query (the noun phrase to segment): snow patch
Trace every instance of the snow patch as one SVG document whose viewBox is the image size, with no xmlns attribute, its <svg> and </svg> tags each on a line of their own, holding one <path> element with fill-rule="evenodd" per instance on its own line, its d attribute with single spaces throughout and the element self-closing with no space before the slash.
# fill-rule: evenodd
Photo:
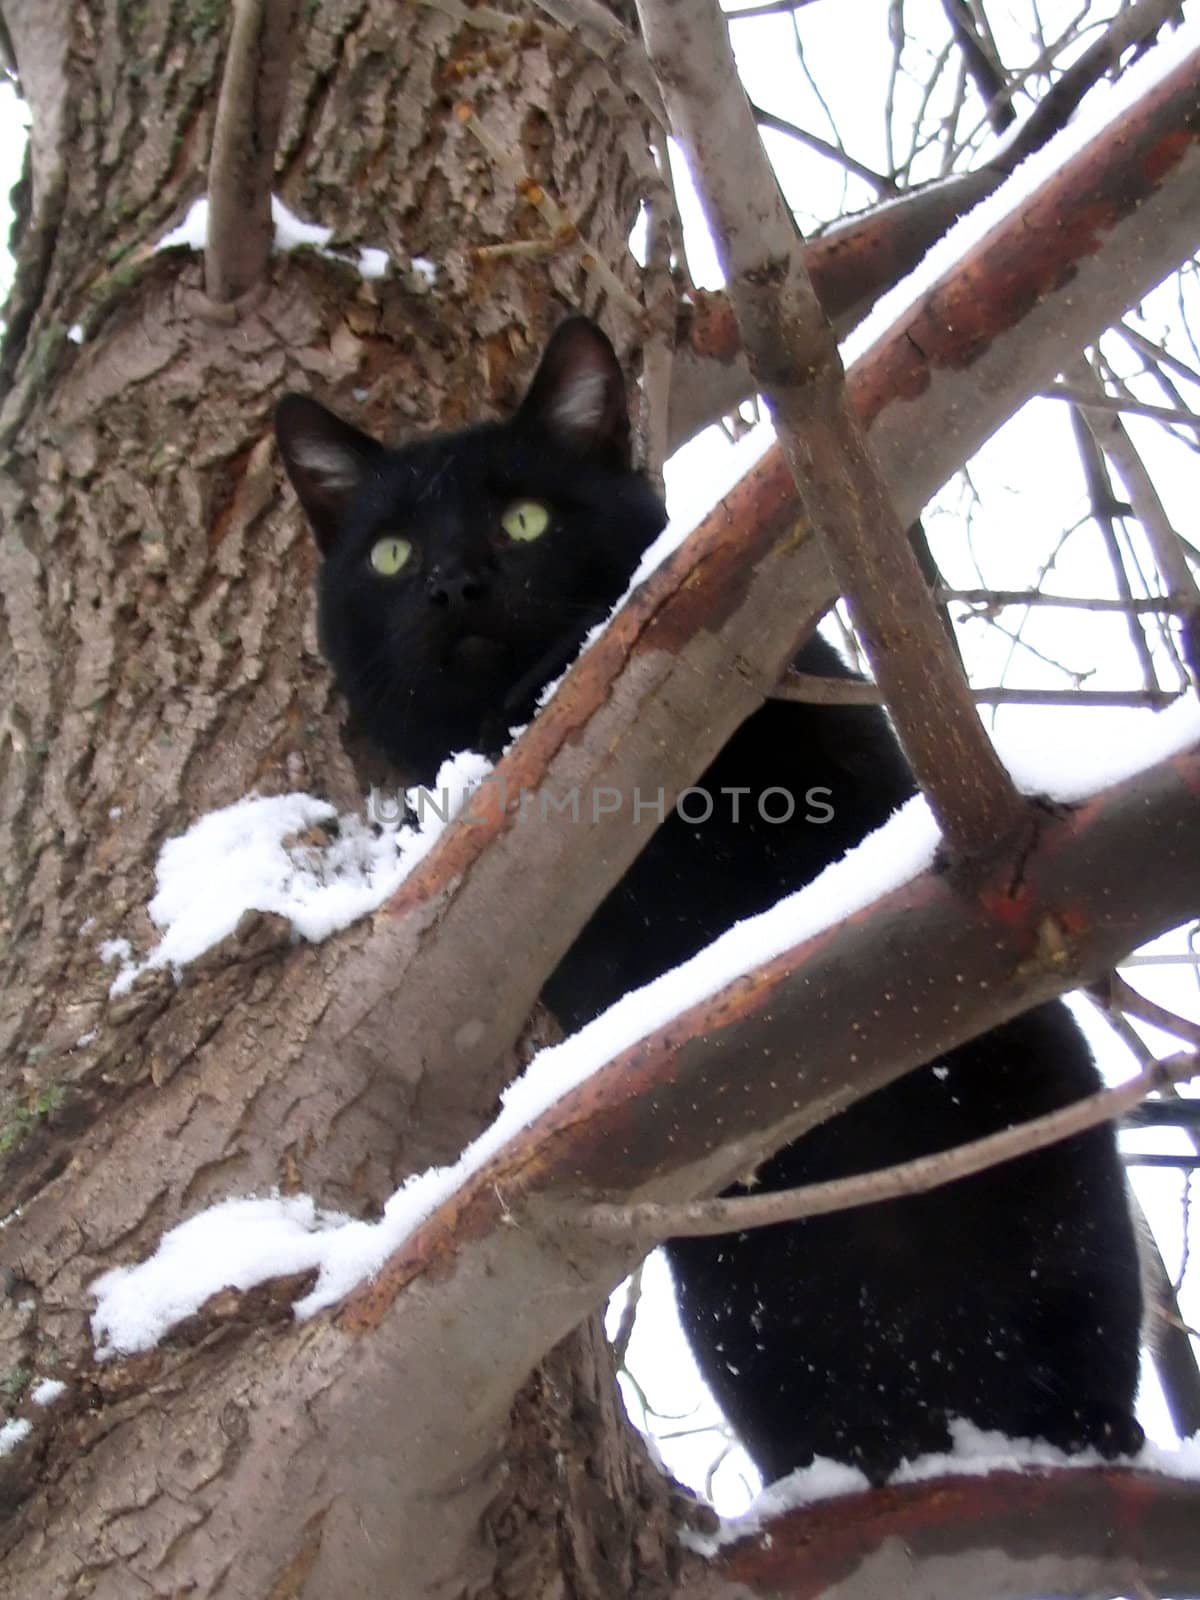
<svg viewBox="0 0 1200 1600">
<path fill-rule="evenodd" d="M 416 825 L 378 827 L 350 814 L 338 817 L 330 804 L 300 792 L 277 797 L 251 796 L 202 817 L 162 847 L 156 867 L 157 892 L 146 909 L 163 938 L 144 959 L 135 962 L 127 939 L 108 940 L 100 948 L 101 959 L 123 963 L 109 991 L 115 997 L 128 991 L 141 972 L 169 967 L 177 971 L 233 932 L 245 911 L 272 913 L 289 920 L 298 936 L 317 943 L 379 907 L 424 856 L 492 768 L 486 758 L 468 751 L 450 759 L 440 768 L 431 804 L 410 791 Z M 298 835 L 336 818 L 336 834 L 326 846 L 304 843 Z M 397 799 L 395 821 L 404 814 Z"/>
<path fill-rule="evenodd" d="M 273 249 L 284 252 L 306 247 L 327 258 L 352 267 L 365 279 L 378 279 L 386 274 L 391 260 L 385 250 L 363 246 L 355 256 L 332 250 L 328 247 L 334 231 L 332 227 L 306 222 L 291 212 L 277 196 L 272 196 Z M 175 248 L 203 251 L 207 246 L 209 205 L 207 197 L 201 197 L 193 202 L 182 222 L 162 237 L 154 247 L 155 252 Z"/>
<path fill-rule="evenodd" d="M 32 1425 L 27 1419 L 11 1419 L 0 1426 L 0 1458 L 10 1454 L 32 1431 Z"/>
<path fill-rule="evenodd" d="M 66 1390 L 67 1386 L 64 1381 L 53 1379 L 43 1379 L 34 1385 L 30 1392 L 30 1398 L 32 1403 L 40 1407 L 48 1407 L 57 1401 Z"/>
</svg>

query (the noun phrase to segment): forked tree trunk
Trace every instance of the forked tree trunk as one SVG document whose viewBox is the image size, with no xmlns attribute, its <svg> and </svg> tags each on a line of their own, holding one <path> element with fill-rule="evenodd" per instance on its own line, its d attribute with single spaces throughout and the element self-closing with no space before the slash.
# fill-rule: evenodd
<svg viewBox="0 0 1200 1600">
<path fill-rule="evenodd" d="M 149 1252 L 165 1227 L 219 1195 L 308 1187 L 309 1148 L 248 1148 L 240 1131 L 247 1106 L 288 1097 L 288 1071 L 367 927 L 322 946 L 294 945 L 276 919 L 252 918 L 178 982 L 164 970 L 113 1000 L 100 945 L 123 937 L 145 952 L 156 937 L 145 913 L 158 847 L 202 813 L 249 794 L 305 790 L 361 808 L 364 776 L 346 752 L 313 628 L 314 548 L 278 469 L 269 424 L 282 390 L 305 387 L 382 436 L 490 415 L 514 401 L 547 332 L 567 306 L 597 311 L 628 351 L 630 319 L 492 162 L 453 108 L 466 100 L 486 131 L 566 206 L 598 253 L 637 285 L 625 242 L 650 179 L 641 117 L 600 65 L 560 34 L 527 26 L 511 39 L 464 27 L 436 5 L 336 1 L 302 10 L 280 147 L 281 193 L 294 213 L 337 229 L 333 249 L 384 248 L 393 270 L 379 280 L 311 251 L 274 255 L 268 281 L 224 309 L 206 298 L 201 255 L 150 250 L 204 188 L 231 8 L 203 0 L 112 5 L 10 0 L 2 8 L 34 125 L 7 342 L 0 556 L 0 676 L 5 686 L 0 768 L 4 959 L 0 1133 L 5 1298 L 0 1309 L 0 1371 L 14 1384 L 91 1367 L 88 1284 L 103 1269 Z M 562 1346 L 517 1405 L 504 1495 L 490 1517 L 500 1595 L 574 1595 L 655 1594 L 663 1580 L 666 1489 L 621 1421 L 606 1345 L 594 1322 Z M 0 1463 L 7 1515 L 0 1541 L 14 1593 L 173 1593 L 172 1552 L 190 1536 L 184 1477 L 225 1471 L 224 1462 L 164 1434 L 160 1454 L 139 1464 L 146 1493 L 116 1507 L 86 1455 L 178 1381 L 201 1393 L 220 1350 L 203 1344 L 146 1359 L 132 1388 L 71 1385 L 36 1440 Z M 454 1153 L 490 1116 L 495 1086 L 450 1109 L 413 1073 L 409 1123 L 394 1128 L 395 1167 L 336 1173 L 321 1199 L 369 1215 L 403 1173 Z M 45 1552 L 40 1532 L 51 1518 L 80 1535 Z M 268 1592 L 213 1569 L 212 1593 Z M 521 240 L 547 248 L 480 258 L 478 249 Z M 295 1593 L 299 1573 L 278 1572 L 273 1594 Z"/>
</svg>

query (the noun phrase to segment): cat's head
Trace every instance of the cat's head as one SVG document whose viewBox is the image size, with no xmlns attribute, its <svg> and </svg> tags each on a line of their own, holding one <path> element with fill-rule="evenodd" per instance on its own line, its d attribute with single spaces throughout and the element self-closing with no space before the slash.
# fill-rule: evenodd
<svg viewBox="0 0 1200 1600">
<path fill-rule="evenodd" d="M 446 755 L 466 747 L 497 754 L 508 728 L 531 718 L 539 690 L 566 667 L 587 632 L 619 599 L 639 558 L 665 522 L 665 511 L 647 483 L 631 466 L 625 389 L 616 355 L 604 334 L 587 319 L 575 316 L 554 332 L 525 398 L 511 419 L 386 448 L 304 395 L 288 395 L 276 410 L 276 433 L 285 464 L 323 555 L 318 582 L 321 643 L 362 730 L 410 781 L 431 781 Z"/>
</svg>

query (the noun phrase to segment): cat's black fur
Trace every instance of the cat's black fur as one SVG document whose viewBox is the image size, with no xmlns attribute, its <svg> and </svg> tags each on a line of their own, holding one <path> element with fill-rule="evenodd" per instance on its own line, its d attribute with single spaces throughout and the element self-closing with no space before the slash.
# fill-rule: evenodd
<svg viewBox="0 0 1200 1600">
<path fill-rule="evenodd" d="M 1141 1301 L 1134 1237 L 1113 1133 L 1106 1127 L 925 1195 L 724 1238 L 678 1241 L 667 1246 L 685 1328 L 704 1377 L 768 1481 L 822 1454 L 859 1465 L 878 1482 L 904 1458 L 949 1444 L 948 1418 L 1111 1454 L 1136 1448 L 1142 1435 L 1133 1417 Z M 590 626 L 608 612 L 664 518 L 659 502 L 630 467 L 623 381 L 608 340 L 584 319 L 571 319 L 553 337 L 527 398 L 513 419 L 386 450 L 302 396 L 282 401 L 277 426 L 285 461 L 324 553 L 319 583 L 322 642 L 358 722 L 409 780 L 430 781 L 443 757 L 463 747 L 498 753 L 508 726 L 531 716 L 538 688 L 561 670 Z M 546 1000 L 570 1028 L 811 878 L 886 819 L 914 785 L 880 711 L 769 702 L 740 728 L 699 783 L 718 802 L 707 824 L 669 817 L 547 982 Z M 1100 1082 L 1083 1038 L 1064 1006 L 1042 1006 L 865 1100 L 784 1150 L 761 1169 L 758 1188 L 775 1189 L 869 1170 L 975 1138 L 1094 1090 Z M 553 518 L 541 538 L 516 544 L 499 525 L 513 500 L 544 502 Z M 376 540 L 399 533 L 416 549 L 403 577 L 379 578 L 368 559 Z M 774 786 L 797 796 L 796 819 L 782 826 L 761 820 L 756 796 Z M 845 673 L 833 647 L 814 637 L 795 662 L 804 672 Z M 722 788 L 748 785 L 736 824 Z"/>
</svg>

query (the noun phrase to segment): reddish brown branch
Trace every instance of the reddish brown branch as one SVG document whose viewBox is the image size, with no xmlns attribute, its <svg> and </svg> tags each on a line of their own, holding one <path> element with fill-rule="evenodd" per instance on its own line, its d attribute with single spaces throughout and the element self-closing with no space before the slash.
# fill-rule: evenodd
<svg viewBox="0 0 1200 1600">
<path fill-rule="evenodd" d="M 1132 1594 L 1175 1597 L 1200 1594 L 1200 1542 L 1194 1534 L 1200 1515 L 1200 1483 L 1131 1470 L 1061 1468 L 935 1479 L 817 1503 L 772 1519 L 769 1540 L 752 1535 L 718 1553 L 708 1574 L 691 1573 L 680 1590 L 704 1600 L 762 1597 L 772 1600 L 810 1600 L 836 1593 L 838 1600 L 877 1600 L 882 1595 L 920 1594 L 923 1600 L 1019 1600 L 1036 1595 Z"/>
<path fill-rule="evenodd" d="M 837 223 L 805 245 L 805 263 L 826 314 L 842 336 L 857 323 L 881 295 L 911 271 L 934 242 L 962 215 L 1001 184 L 1007 173 L 1064 127 L 1090 88 L 1113 67 L 1125 51 L 1153 37 L 1177 10 L 1176 0 L 1138 0 L 1115 16 L 1102 33 L 1051 87 L 1024 123 L 1014 130 L 1001 151 L 986 165 L 904 193 L 900 199 Z M 723 294 L 702 295 L 694 317 L 686 315 L 679 341 L 670 408 L 671 445 L 675 448 L 718 417 L 731 411 L 752 392 L 753 382 L 742 354 L 732 309 Z"/>
<path fill-rule="evenodd" d="M 1150 1094 L 1200 1074 L 1200 1054 L 1190 1050 L 1153 1063 L 1135 1078 L 1114 1088 L 1106 1088 L 1056 1110 L 971 1142 L 870 1172 L 791 1189 L 697 1201 L 671 1206 L 646 1202 L 592 1207 L 587 1216 L 588 1225 L 608 1234 L 628 1233 L 639 1238 L 708 1237 L 807 1218 L 927 1192 L 1033 1151 L 1046 1148 L 1080 1132 L 1116 1120 Z"/>
</svg>

